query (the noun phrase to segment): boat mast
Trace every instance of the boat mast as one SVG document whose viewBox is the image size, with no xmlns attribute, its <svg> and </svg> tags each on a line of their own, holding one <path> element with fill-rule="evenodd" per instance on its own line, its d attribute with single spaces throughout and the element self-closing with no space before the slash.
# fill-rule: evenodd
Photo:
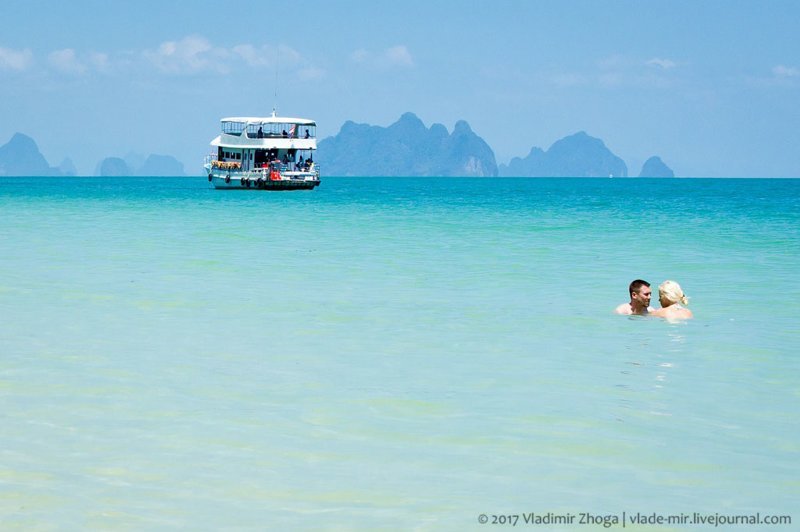
<svg viewBox="0 0 800 532">
<path fill-rule="evenodd" d="M 276 47 L 275 75 L 274 90 L 274 98 L 273 103 L 272 116 L 274 117 L 276 116 L 277 102 L 277 92 L 278 80 L 279 58 L 279 44 L 277 44 Z"/>
</svg>

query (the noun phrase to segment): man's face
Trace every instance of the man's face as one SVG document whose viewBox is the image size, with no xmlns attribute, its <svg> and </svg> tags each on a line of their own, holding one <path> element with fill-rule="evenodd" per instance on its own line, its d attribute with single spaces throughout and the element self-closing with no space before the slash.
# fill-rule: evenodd
<svg viewBox="0 0 800 532">
<path fill-rule="evenodd" d="M 647 308 L 650 304 L 651 296 L 651 288 L 647 286 L 642 286 L 632 294 L 632 300 L 639 303 L 643 308 Z"/>
</svg>

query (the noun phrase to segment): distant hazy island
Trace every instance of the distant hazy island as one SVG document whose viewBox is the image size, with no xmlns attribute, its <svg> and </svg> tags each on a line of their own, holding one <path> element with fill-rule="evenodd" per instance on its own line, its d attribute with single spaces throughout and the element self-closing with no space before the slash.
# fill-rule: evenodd
<svg viewBox="0 0 800 532">
<path fill-rule="evenodd" d="M 546 150 L 533 146 L 525 158 L 515 157 L 506 165 L 498 165 L 493 150 L 465 121 L 458 121 L 451 133 L 444 125 L 435 123 L 428 129 L 414 113 L 405 113 L 395 123 L 384 127 L 345 121 L 338 134 L 319 141 L 317 159 L 323 166 L 325 176 L 422 176 L 481 177 L 628 177 L 628 168 L 624 161 L 609 150 L 603 141 L 582 131 L 558 140 Z M 34 175 L 39 176 L 76 175 L 75 166 L 66 158 L 58 167 L 50 166 L 31 137 L 17 132 L 8 143 L 0 147 L 0 176 Z M 134 153 L 123 157 L 106 157 L 98 162 L 94 174 L 100 176 L 186 176 L 183 164 L 171 156 L 152 154 L 146 157 Z M 646 160 L 638 177 L 674 177 L 674 172 L 656 155 Z M 194 168 L 189 170 L 190 175 L 197 173 Z"/>
<path fill-rule="evenodd" d="M 124 158 L 116 157 L 108 157 L 102 160 L 96 168 L 95 175 L 115 177 L 120 176 L 185 176 L 183 164 L 171 156 L 150 154 L 146 159 L 139 155 L 135 154 L 130 154 Z"/>
<path fill-rule="evenodd" d="M 600 139 L 592 137 L 582 131 L 557 141 L 546 151 L 536 147 L 533 148 L 525 159 L 513 158 L 507 166 L 501 164 L 500 171 L 500 176 L 553 177 L 628 177 L 628 171 L 627 166 L 623 160 L 611 152 Z"/>
<path fill-rule="evenodd" d="M 17 132 L 6 144 L 0 147 L 0 176 L 15 176 L 26 175 L 33 176 L 74 175 L 75 171 L 74 165 L 69 159 L 65 159 L 59 167 L 51 167 L 39 150 L 35 141 L 26 135 Z"/>
<path fill-rule="evenodd" d="M 67 176 L 76 175 L 76 170 L 71 160 L 67 158 L 57 167 L 50 166 L 45 157 L 41 154 L 35 141 L 31 137 L 17 132 L 9 142 L 0 147 L 0 176 Z M 186 175 L 182 164 L 172 156 L 152 154 L 146 158 L 135 154 L 130 154 L 123 159 L 118 157 L 107 157 L 98 163 L 94 175 L 103 176 L 181 176 Z"/>
<path fill-rule="evenodd" d="M 393 124 L 385 128 L 347 121 L 336 135 L 319 142 L 317 159 L 324 162 L 325 174 L 347 176 L 466 176 L 491 177 L 499 175 L 493 151 L 484 140 L 474 133 L 465 121 L 457 122 L 452 133 L 448 132 L 444 125 L 436 123 L 428 129 L 414 113 L 405 113 Z"/>
</svg>

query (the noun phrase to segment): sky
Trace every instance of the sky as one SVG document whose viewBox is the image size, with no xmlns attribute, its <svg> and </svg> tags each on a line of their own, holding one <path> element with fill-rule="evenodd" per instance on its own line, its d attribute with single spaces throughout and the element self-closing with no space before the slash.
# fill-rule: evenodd
<svg viewBox="0 0 800 532">
<path fill-rule="evenodd" d="M 439 122 L 450 130 L 462 119 L 493 148 L 498 164 L 527 155 L 533 146 L 546 149 L 560 138 L 582 130 L 600 139 L 629 165 L 629 175 L 637 175 L 647 157 L 658 154 L 679 176 L 800 177 L 800 2 L 793 0 L 748 1 L 546 0 L 382 1 L 306 0 L 302 2 L 250 1 L 24 1 L 0 0 L 4 28 L 0 35 L 0 146 L 17 131 L 33 137 L 52 166 L 69 157 L 82 175 L 93 175 L 100 159 L 132 153 L 173 155 L 184 164 L 187 174 L 201 174 L 203 158 L 219 129 L 220 117 L 269 115 L 275 105 L 279 115 L 316 119 L 319 139 L 337 134 L 346 120 L 388 127 L 406 112 L 414 112 L 428 127 Z"/>
</svg>

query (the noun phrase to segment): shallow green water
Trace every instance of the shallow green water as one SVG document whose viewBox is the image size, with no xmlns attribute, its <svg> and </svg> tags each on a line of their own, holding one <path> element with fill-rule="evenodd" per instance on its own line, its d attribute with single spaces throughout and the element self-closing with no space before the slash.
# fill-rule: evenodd
<svg viewBox="0 0 800 532">
<path fill-rule="evenodd" d="M 0 181 L 0 518 L 2 528 L 129 528 L 434 529 L 480 528 L 478 514 L 676 512 L 791 514 L 800 493 L 798 318 L 800 311 L 800 180 L 328 179 L 311 192 L 214 191 L 200 178 L 55 179 L 7 178 Z M 640 276 L 656 285 L 668 277 L 680 281 L 697 319 L 682 323 L 615 316 L 610 310 L 627 299 L 627 283 Z"/>
</svg>

